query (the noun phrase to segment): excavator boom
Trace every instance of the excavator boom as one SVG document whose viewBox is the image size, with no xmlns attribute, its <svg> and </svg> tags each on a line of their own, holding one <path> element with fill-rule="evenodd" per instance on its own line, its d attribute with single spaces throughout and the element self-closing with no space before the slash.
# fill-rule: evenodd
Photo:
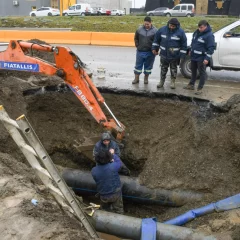
<svg viewBox="0 0 240 240">
<path fill-rule="evenodd" d="M 107 105 L 104 99 L 83 68 L 82 63 L 78 56 L 71 51 L 68 47 L 45 45 L 21 41 L 11 40 L 6 50 L 0 53 L 0 69 L 4 69 L 14 71 L 24 71 L 36 73 L 42 73 L 48 75 L 56 75 L 62 78 L 69 87 L 97 122 L 105 129 L 111 131 L 117 140 L 121 141 L 124 136 L 125 130 L 125 126 L 117 120 Z M 54 52 L 55 64 L 51 63 L 39 58 L 32 56 L 32 50 L 36 50 L 46 52 Z M 114 119 L 109 119 L 108 120 L 99 104 L 100 103 L 105 106 Z"/>
</svg>

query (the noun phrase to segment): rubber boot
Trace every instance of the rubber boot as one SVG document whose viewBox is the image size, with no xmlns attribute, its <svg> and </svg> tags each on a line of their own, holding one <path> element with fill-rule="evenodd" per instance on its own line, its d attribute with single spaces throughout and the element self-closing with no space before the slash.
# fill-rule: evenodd
<svg viewBox="0 0 240 240">
<path fill-rule="evenodd" d="M 175 89 L 176 85 L 175 87 L 175 80 L 177 79 L 171 79 L 170 89 L 171 87 L 171 89 Z"/>
<path fill-rule="evenodd" d="M 164 85 L 165 80 L 160 80 L 160 82 L 157 86 L 157 88 L 162 88 Z"/>
<path fill-rule="evenodd" d="M 132 84 L 136 84 L 139 83 L 139 77 L 140 75 L 139 74 L 135 74 L 135 78 L 132 82 Z"/>
<path fill-rule="evenodd" d="M 148 80 L 149 74 L 145 74 L 144 79 L 144 84 L 148 84 Z"/>
</svg>

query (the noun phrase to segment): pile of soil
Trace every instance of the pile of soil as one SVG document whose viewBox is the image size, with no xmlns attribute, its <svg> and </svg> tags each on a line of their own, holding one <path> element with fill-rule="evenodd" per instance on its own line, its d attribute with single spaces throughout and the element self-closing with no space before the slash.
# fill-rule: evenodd
<svg viewBox="0 0 240 240">
<path fill-rule="evenodd" d="M 144 97 L 128 96 L 109 94 L 104 94 L 105 100 L 121 122 L 126 126 L 126 139 L 125 147 L 122 153 L 122 159 L 131 170 L 134 175 L 139 175 L 142 184 L 152 188 L 179 189 L 191 190 L 204 193 L 204 199 L 200 202 L 192 203 L 181 208 L 168 209 L 126 204 L 126 214 L 142 217 L 157 216 L 159 221 L 163 221 L 196 207 L 237 194 L 240 189 L 240 107 L 239 96 L 235 96 L 221 111 L 215 111 L 207 106 L 200 106 L 195 103 L 176 101 L 165 99 L 155 99 Z M 75 96 L 70 92 L 54 92 L 37 95 L 22 96 L 23 90 L 45 85 L 54 85 L 62 83 L 61 79 L 29 76 L 7 75 L 3 73 L 0 77 L 0 101 L 13 119 L 24 113 L 28 118 L 42 142 L 56 164 L 67 167 L 91 169 L 91 163 L 84 160 L 74 147 L 75 142 L 84 138 L 100 135 L 102 130 Z M 186 226 L 207 230 L 205 231 L 221 233 L 232 230 L 236 236 L 240 220 L 239 212 L 233 211 L 233 218 L 227 213 L 209 215 Z M 0 124 L 0 154 L 11 157 L 17 166 L 26 162 L 7 133 Z M 26 170 L 16 173 L 18 168 L 13 168 L 11 174 L 21 175 L 28 182 L 28 175 Z M 216 222 L 219 218 L 225 222 Z M 33 187 L 30 182 L 29 188 Z"/>
<path fill-rule="evenodd" d="M 0 153 L 0 203 L 0 223 L 1 239 L 55 239 L 62 240 L 69 239 L 74 240 L 78 239 L 85 240 L 91 239 L 79 222 L 60 208 L 46 189 L 35 176 L 34 171 L 30 167 L 25 164 L 20 162 L 18 158 L 13 157 L 9 154 L 4 153 Z M 36 206 L 31 203 L 31 199 L 35 199 L 39 202 Z"/>
</svg>

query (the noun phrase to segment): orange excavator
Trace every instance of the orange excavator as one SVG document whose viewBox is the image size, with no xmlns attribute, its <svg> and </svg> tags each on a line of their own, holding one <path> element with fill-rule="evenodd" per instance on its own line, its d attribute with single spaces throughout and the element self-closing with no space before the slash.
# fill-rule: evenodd
<svg viewBox="0 0 240 240">
<path fill-rule="evenodd" d="M 1 52 L 0 53 L 0 69 L 3 69 L 13 71 L 24 71 L 49 75 L 56 75 L 64 80 L 65 82 L 84 106 L 94 118 L 104 129 L 112 132 L 117 141 L 121 141 L 123 139 L 125 131 L 125 127 L 114 115 L 106 103 L 104 99 L 84 69 L 83 64 L 79 57 L 75 54 L 67 47 L 57 46 L 55 47 L 50 45 L 20 41 L 21 40 L 11 40 L 6 50 Z M 33 56 L 33 50 L 48 52 L 53 52 L 55 60 L 54 64 Z M 104 105 L 112 117 L 113 118 L 108 120 L 100 106 L 100 104 Z"/>
</svg>

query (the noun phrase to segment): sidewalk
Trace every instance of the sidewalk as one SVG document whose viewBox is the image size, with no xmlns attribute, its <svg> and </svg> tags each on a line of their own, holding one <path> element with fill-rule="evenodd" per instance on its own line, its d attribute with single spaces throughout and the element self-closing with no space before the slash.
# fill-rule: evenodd
<svg viewBox="0 0 240 240">
<path fill-rule="evenodd" d="M 126 80 L 126 78 L 121 78 L 121 76 L 114 76 L 110 77 L 106 76 L 106 79 L 98 79 L 97 77 L 93 77 L 93 81 L 96 86 L 100 88 L 108 89 L 115 92 L 134 92 L 137 94 L 142 94 L 146 93 L 146 95 L 152 94 L 160 96 L 166 95 L 174 97 L 175 96 L 181 98 L 188 97 L 186 98 L 200 99 L 210 101 L 216 103 L 220 103 L 226 101 L 235 94 L 240 94 L 240 82 L 227 82 L 214 80 L 208 81 L 204 87 L 202 95 L 195 95 L 195 91 L 187 90 L 183 89 L 184 86 L 188 84 L 188 79 L 183 78 L 180 74 L 176 83 L 176 89 L 170 89 L 170 79 L 168 75 L 163 89 L 157 89 L 156 85 L 158 84 L 158 81 L 150 78 L 148 86 L 143 84 L 143 76 L 141 76 L 139 84 L 135 85 L 131 83 L 132 79 Z"/>
</svg>

